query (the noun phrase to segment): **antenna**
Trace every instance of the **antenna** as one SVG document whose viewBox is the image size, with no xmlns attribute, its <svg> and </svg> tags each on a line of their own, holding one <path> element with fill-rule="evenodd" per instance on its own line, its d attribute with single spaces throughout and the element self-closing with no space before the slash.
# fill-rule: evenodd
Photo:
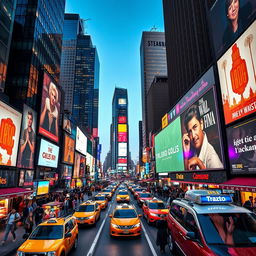
<svg viewBox="0 0 256 256">
<path fill-rule="evenodd" d="M 83 19 L 81 18 L 83 28 L 84 32 L 84 34 L 87 34 L 86 28 L 85 24 L 87 24 L 85 22 L 89 20 L 91 20 L 91 18 Z"/>
<path fill-rule="evenodd" d="M 149 30 L 152 32 L 153 31 L 157 31 L 158 29 L 154 24 L 153 27 Z"/>
</svg>

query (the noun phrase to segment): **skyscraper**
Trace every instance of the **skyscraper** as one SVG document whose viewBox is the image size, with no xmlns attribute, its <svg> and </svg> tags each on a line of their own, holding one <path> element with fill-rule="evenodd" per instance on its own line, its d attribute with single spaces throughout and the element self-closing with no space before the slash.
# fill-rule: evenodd
<svg viewBox="0 0 256 256">
<path fill-rule="evenodd" d="M 64 26 L 63 31 L 62 56 L 61 54 L 61 66 L 60 83 L 65 93 L 64 110 L 66 110 L 70 113 L 72 113 L 73 100 L 73 96 L 75 77 L 75 68 L 76 56 L 77 42 L 77 38 L 79 34 L 83 34 L 84 29 L 83 28 L 83 23 L 78 14 L 65 14 Z"/>
<path fill-rule="evenodd" d="M 175 105 L 179 98 L 183 96 L 188 89 L 192 87 L 193 83 L 197 81 L 202 74 L 207 70 L 212 63 L 213 59 L 212 58 L 206 14 L 207 14 L 205 3 L 205 1 L 199 0 L 163 0 L 164 20 L 165 26 L 166 48 L 167 53 L 168 75 L 169 96 L 170 96 L 171 107 Z"/>
<path fill-rule="evenodd" d="M 7 73 L 7 77 L 5 87 L 5 92 L 10 96 L 11 102 L 16 104 L 21 103 L 25 103 L 33 108 L 37 108 L 39 98 L 37 97 L 38 93 L 41 93 L 41 88 L 43 81 L 42 71 L 46 71 L 58 85 L 59 84 L 61 51 L 62 43 L 62 38 L 64 18 L 65 0 L 53 0 L 49 1 L 43 0 L 27 1 L 21 0 L 17 0 L 17 5 L 15 13 L 15 20 Z"/>
<path fill-rule="evenodd" d="M 0 11 L 1 15 L 0 24 L 0 91 L 3 92 L 5 84 L 7 67 L 11 40 L 14 21 L 15 10 L 16 6 L 16 0 L 5 0 L 0 2 Z"/>
<path fill-rule="evenodd" d="M 126 171 L 128 167 L 129 159 L 129 136 L 128 113 L 128 100 L 127 89 L 119 88 L 115 88 L 114 94 L 112 102 L 112 120 L 111 131 L 112 135 L 111 148 L 111 161 L 112 169 L 116 169 L 118 171 Z"/>
<path fill-rule="evenodd" d="M 141 70 L 141 85 L 142 107 L 142 121 L 143 143 L 144 148 L 149 145 L 148 132 L 148 121 L 147 98 L 148 92 L 155 76 L 158 75 L 167 75 L 166 51 L 165 44 L 165 34 L 162 32 L 143 32 L 141 42 L 140 48 Z"/>
</svg>

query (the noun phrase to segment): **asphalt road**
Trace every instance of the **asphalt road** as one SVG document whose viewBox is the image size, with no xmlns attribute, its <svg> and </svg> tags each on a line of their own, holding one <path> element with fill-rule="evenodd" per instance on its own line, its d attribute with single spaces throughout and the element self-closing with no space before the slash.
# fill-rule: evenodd
<svg viewBox="0 0 256 256">
<path fill-rule="evenodd" d="M 107 216 L 112 213 L 116 205 L 116 192 L 113 196 L 112 200 L 109 204 L 107 209 L 101 211 L 101 216 L 95 227 L 83 227 L 79 228 L 79 236 L 78 247 L 76 251 L 72 251 L 69 256 L 125 256 L 142 256 L 171 255 L 169 250 L 166 245 L 166 254 L 161 254 L 158 246 L 157 248 L 155 241 L 156 241 L 157 229 L 153 226 L 149 226 L 146 221 L 142 216 L 141 218 L 142 224 L 144 228 L 142 234 L 140 238 L 131 238 L 127 237 L 115 238 L 110 237 L 109 232 L 109 228 L 110 218 Z M 142 214 L 142 209 L 138 205 L 132 194 L 129 191 L 131 200 L 130 204 L 133 204 L 136 208 L 138 214 Z M 13 254 L 9 256 L 14 256 L 17 254 Z"/>
</svg>

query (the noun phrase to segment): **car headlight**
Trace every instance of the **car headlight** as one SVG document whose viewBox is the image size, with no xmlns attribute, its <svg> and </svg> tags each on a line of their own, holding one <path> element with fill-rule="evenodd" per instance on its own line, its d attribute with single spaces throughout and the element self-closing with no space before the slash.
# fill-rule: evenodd
<svg viewBox="0 0 256 256">
<path fill-rule="evenodd" d="M 112 227 L 117 228 L 118 228 L 118 225 L 111 223 Z"/>
<path fill-rule="evenodd" d="M 18 251 L 17 252 L 16 256 L 24 256 L 26 254 L 24 252 Z"/>
<path fill-rule="evenodd" d="M 152 216 L 158 217 L 158 214 L 150 213 L 151 217 Z"/>
<path fill-rule="evenodd" d="M 50 251 L 52 252 L 47 252 L 47 256 L 56 256 L 57 255 L 55 251 Z"/>
<path fill-rule="evenodd" d="M 91 219 L 94 218 L 94 215 L 87 217 L 87 219 Z"/>
<path fill-rule="evenodd" d="M 135 223 L 134 228 L 140 227 L 141 224 L 139 223 L 137 224 L 136 225 Z"/>
</svg>

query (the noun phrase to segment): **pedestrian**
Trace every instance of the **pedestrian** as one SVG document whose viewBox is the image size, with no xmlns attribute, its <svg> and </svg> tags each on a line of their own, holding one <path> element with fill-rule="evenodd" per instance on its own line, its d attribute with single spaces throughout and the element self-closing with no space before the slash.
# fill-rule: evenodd
<svg viewBox="0 0 256 256">
<path fill-rule="evenodd" d="M 33 216 L 33 212 L 30 212 L 28 217 L 27 218 L 25 222 L 25 234 L 26 234 L 30 235 L 33 229 L 34 223 Z"/>
<path fill-rule="evenodd" d="M 2 245 L 4 245 L 7 239 L 10 232 L 12 233 L 13 237 L 13 242 L 17 241 L 16 240 L 16 236 L 15 231 L 17 229 L 16 224 L 20 219 L 20 217 L 19 213 L 16 212 L 16 209 L 13 208 L 10 213 L 9 213 L 7 217 L 5 233 L 4 237 L 2 241 Z"/>
<path fill-rule="evenodd" d="M 34 213 L 35 213 L 35 224 L 36 226 L 40 224 L 42 222 L 44 214 L 44 212 L 43 208 L 39 205 L 37 205 L 37 207 Z"/>
<path fill-rule="evenodd" d="M 248 210 L 253 211 L 253 196 L 249 196 L 249 200 L 245 201 L 245 204 L 244 202 L 243 207 L 247 208 Z"/>
<path fill-rule="evenodd" d="M 167 221 L 165 219 L 165 215 L 161 215 L 159 220 L 156 222 L 157 232 L 157 237 L 156 242 L 157 246 L 160 246 L 160 251 L 161 253 L 165 253 L 165 247 L 167 243 Z"/>
</svg>

